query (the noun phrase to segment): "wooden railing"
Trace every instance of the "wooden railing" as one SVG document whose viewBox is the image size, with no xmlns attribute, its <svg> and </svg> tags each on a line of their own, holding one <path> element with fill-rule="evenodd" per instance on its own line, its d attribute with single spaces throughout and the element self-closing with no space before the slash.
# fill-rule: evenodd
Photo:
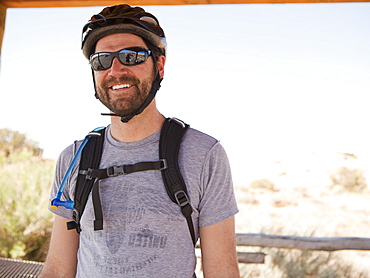
<svg viewBox="0 0 370 278">
<path fill-rule="evenodd" d="M 248 246 L 278 248 L 282 248 L 306 250 L 327 251 L 354 250 L 363 250 L 370 251 L 370 238 L 348 237 L 306 237 L 259 234 L 240 234 L 236 234 L 236 240 L 237 246 Z M 265 253 L 252 253 L 238 252 L 238 258 L 240 263 L 264 263 Z"/>
<path fill-rule="evenodd" d="M 294 249 L 318 251 L 329 251 L 352 250 L 359 250 L 370 251 L 370 238 L 348 237 L 306 237 L 290 236 L 278 235 L 256 234 L 236 233 L 236 241 L 237 247 L 255 247 L 278 248 Z M 262 252 L 238 252 L 238 259 L 239 263 L 254 264 L 264 264 L 266 254 Z M 197 257 L 200 257 L 199 252 Z"/>
</svg>

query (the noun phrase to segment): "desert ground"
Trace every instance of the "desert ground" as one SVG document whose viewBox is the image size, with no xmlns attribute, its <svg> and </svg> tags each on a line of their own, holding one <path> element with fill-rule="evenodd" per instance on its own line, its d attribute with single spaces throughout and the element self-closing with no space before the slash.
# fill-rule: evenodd
<svg viewBox="0 0 370 278">
<path fill-rule="evenodd" d="M 370 191 L 370 166 L 369 155 L 364 154 L 317 152 L 296 154 L 267 161 L 252 175 L 242 184 L 235 184 L 236 195 L 240 211 L 236 218 L 236 233 L 260 233 L 282 235 L 325 237 L 370 237 L 370 207 L 369 203 Z M 370 271 L 370 251 L 335 251 L 335 255 L 346 263 L 352 265 L 354 270 L 363 271 Z M 266 263 L 262 265 L 244 265 L 242 277 L 260 277 L 275 278 L 283 276 L 268 269 L 269 249 L 264 249 L 266 256 Z M 255 167 L 251 165 L 246 170 Z M 256 250 L 254 246 L 250 251 Z M 198 276 L 202 277 L 200 271 Z"/>
</svg>

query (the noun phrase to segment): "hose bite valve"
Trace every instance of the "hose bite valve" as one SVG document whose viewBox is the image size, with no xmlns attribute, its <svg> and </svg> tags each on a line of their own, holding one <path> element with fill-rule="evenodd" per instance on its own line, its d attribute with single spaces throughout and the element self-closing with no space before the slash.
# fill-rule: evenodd
<svg viewBox="0 0 370 278">
<path fill-rule="evenodd" d="M 62 206 L 66 208 L 67 209 L 72 209 L 74 205 L 74 202 L 70 200 L 64 201 L 62 201 L 58 198 L 56 198 L 51 201 L 50 208 L 55 209 L 56 209 L 60 206 Z"/>
</svg>

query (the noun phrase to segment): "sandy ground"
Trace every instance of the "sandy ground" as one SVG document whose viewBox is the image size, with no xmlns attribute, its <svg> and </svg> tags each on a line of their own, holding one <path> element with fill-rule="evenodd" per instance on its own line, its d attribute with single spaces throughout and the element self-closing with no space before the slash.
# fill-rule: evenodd
<svg viewBox="0 0 370 278">
<path fill-rule="evenodd" d="M 273 160 L 265 161 L 263 169 L 259 168 L 245 167 L 254 170 L 254 175 L 249 175 L 244 184 L 235 185 L 240 212 L 236 217 L 236 233 L 260 233 L 282 235 L 325 237 L 370 237 L 370 207 L 369 203 L 370 191 L 370 165 L 369 156 L 365 155 L 337 153 L 309 153 L 307 154 L 296 154 Z M 360 192 L 350 192 L 332 181 L 331 175 L 336 174 L 341 167 L 360 170 L 358 177 L 362 177 L 362 182 L 369 184 L 366 189 Z M 351 264 L 359 270 L 370 270 L 370 251 L 337 251 L 336 253 L 346 262 Z M 246 277 L 280 277 L 275 274 L 268 275 L 262 274 L 267 272 L 259 271 L 260 275 L 252 276 L 243 275 Z M 267 264 L 261 267 L 268 268 Z"/>
</svg>

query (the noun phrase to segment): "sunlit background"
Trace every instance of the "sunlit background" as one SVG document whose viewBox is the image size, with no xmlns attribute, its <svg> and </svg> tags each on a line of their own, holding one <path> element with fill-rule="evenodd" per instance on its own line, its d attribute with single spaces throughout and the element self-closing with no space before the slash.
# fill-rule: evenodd
<svg viewBox="0 0 370 278">
<path fill-rule="evenodd" d="M 177 117 L 220 140 L 229 154 L 235 182 L 241 184 L 254 177 L 262 176 L 264 163 L 288 155 L 294 162 L 302 153 L 319 152 L 342 152 L 360 154 L 368 153 L 370 141 L 369 123 L 370 115 L 368 95 L 370 91 L 370 3 L 331 4 L 302 4 L 146 6 L 146 10 L 156 15 L 165 31 L 168 43 L 168 54 L 164 80 L 157 98 L 160 111 L 166 116 Z M 0 128 L 8 128 L 28 134 L 30 138 L 39 142 L 45 157 L 56 158 L 62 150 L 76 139 L 81 139 L 95 127 L 109 124 L 109 118 L 99 115 L 107 110 L 95 99 L 90 67 L 80 51 L 81 29 L 93 14 L 98 13 L 103 7 L 74 8 L 8 9 L 1 59 L 0 90 L 1 103 L 0 116 Z"/>
</svg>

